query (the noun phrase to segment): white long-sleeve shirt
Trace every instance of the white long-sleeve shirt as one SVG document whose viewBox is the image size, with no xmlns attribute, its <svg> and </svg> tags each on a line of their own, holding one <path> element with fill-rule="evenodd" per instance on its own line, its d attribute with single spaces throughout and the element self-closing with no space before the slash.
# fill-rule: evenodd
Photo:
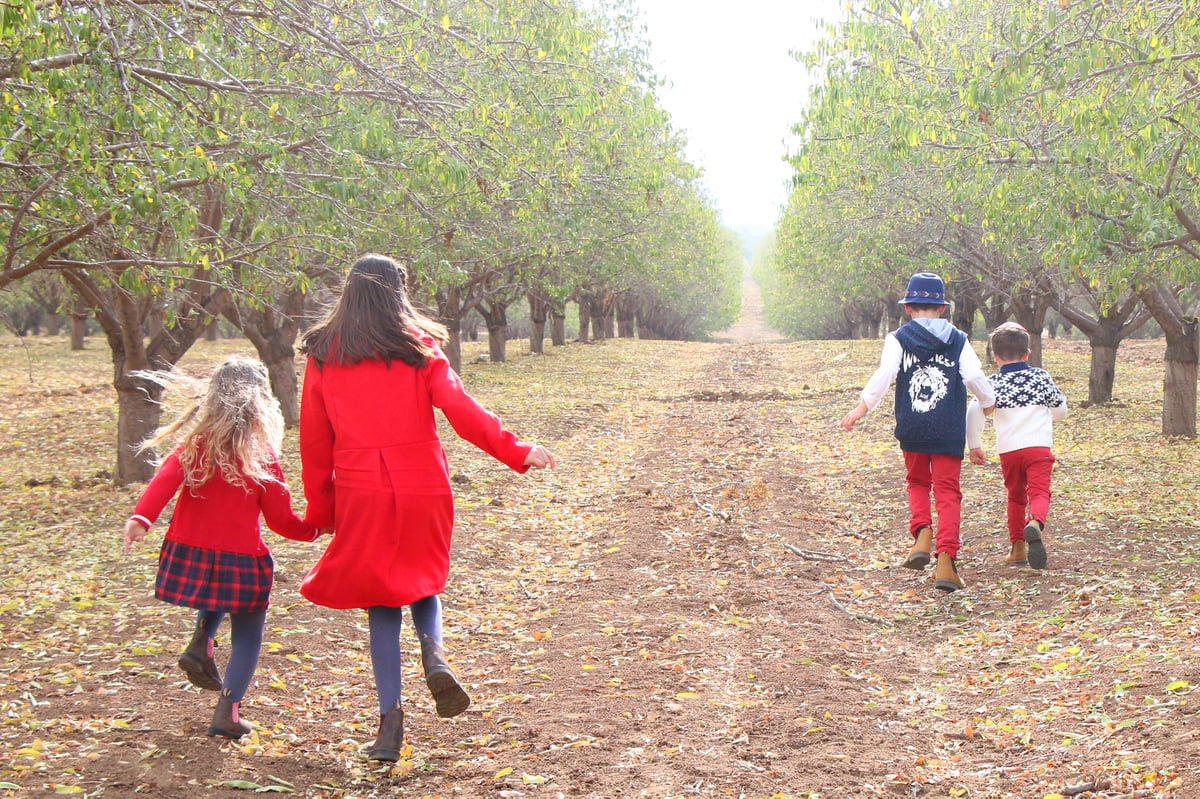
<svg viewBox="0 0 1200 799">
<path fill-rule="evenodd" d="M 997 452 L 1002 453 L 1030 447 L 1053 447 L 1053 424 L 1067 417 L 1067 399 L 1047 371 L 1021 362 L 1002 365 L 1000 372 L 987 378 L 995 389 L 997 399 L 994 420 L 996 432 Z M 968 406 L 967 427 L 967 444 L 970 449 L 981 447 L 984 416 L 976 402 Z"/>
<path fill-rule="evenodd" d="M 899 373 L 902 361 L 903 349 L 900 343 L 891 332 L 885 337 L 879 366 L 868 381 L 860 395 L 869 410 L 874 410 L 880 403 Z M 967 389 L 987 408 L 996 402 L 994 389 L 982 369 L 982 364 L 969 341 L 965 341 L 959 357 L 960 375 Z M 954 328 L 948 320 L 941 318 L 928 318 L 917 317 L 913 319 L 943 341 L 949 341 Z"/>
</svg>

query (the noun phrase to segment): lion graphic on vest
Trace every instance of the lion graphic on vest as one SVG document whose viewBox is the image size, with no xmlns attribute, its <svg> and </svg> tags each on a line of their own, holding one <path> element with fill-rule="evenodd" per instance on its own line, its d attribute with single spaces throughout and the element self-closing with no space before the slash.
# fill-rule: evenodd
<svg viewBox="0 0 1200 799">
<path fill-rule="evenodd" d="M 912 374 L 909 384 L 909 393 L 913 411 L 919 413 L 931 412 L 948 393 L 948 379 L 944 372 L 933 366 L 922 366 Z"/>
</svg>

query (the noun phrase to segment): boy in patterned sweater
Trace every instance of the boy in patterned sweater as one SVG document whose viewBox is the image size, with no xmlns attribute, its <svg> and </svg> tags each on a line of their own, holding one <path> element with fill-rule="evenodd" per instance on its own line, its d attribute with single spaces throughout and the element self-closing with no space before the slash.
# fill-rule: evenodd
<svg viewBox="0 0 1200 799">
<path fill-rule="evenodd" d="M 1054 423 L 1067 417 L 1067 400 L 1047 371 L 1028 365 L 1030 335 L 1020 324 L 1009 322 L 996 327 L 991 336 L 992 357 L 1001 370 L 988 378 L 996 390 L 997 401 L 994 419 L 997 446 L 1008 497 L 1007 520 L 1011 549 L 1007 562 L 1014 565 L 1028 565 L 1035 569 L 1046 568 L 1047 555 L 1043 539 L 1051 496 L 1051 476 L 1055 458 L 1052 451 Z M 967 436 L 972 464 L 987 463 L 980 441 L 985 419 L 974 402 L 968 413 Z"/>
</svg>

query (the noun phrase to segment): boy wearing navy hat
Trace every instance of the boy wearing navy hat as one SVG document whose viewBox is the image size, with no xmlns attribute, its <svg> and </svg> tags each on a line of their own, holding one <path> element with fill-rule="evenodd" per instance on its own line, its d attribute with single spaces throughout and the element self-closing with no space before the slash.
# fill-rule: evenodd
<svg viewBox="0 0 1200 799">
<path fill-rule="evenodd" d="M 966 586 L 955 568 L 960 542 L 961 506 L 960 472 L 966 444 L 967 390 L 976 396 L 984 413 L 990 416 L 996 403 L 995 393 L 966 334 L 942 317 L 948 305 L 943 280 L 935 273 L 923 272 L 911 276 L 904 298 L 900 300 L 911 320 L 885 337 L 880 365 L 861 392 L 861 401 L 839 424 L 848 431 L 881 402 L 892 382 L 896 382 L 895 433 L 904 455 L 910 519 L 909 531 L 914 541 L 903 567 L 923 570 L 936 550 L 935 587 L 948 593 Z M 931 494 L 939 512 L 936 536 L 933 524 Z"/>
</svg>

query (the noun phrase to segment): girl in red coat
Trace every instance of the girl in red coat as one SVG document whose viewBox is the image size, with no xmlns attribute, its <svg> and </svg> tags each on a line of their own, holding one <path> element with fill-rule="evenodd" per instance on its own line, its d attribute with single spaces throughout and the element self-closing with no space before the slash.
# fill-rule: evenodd
<svg viewBox="0 0 1200 799">
<path fill-rule="evenodd" d="M 365 255 L 351 267 L 342 294 L 325 319 L 303 335 L 302 349 L 308 356 L 301 403 L 300 444 L 303 483 L 308 504 L 307 521 L 335 533 L 326 550 L 302 583 L 301 593 L 316 604 L 336 609 L 367 609 L 371 656 L 381 715 L 379 735 L 369 754 L 371 760 L 396 762 L 403 740 L 400 648 L 401 608 L 408 604 L 421 648 L 425 679 L 441 718 L 464 712 L 471 701 L 444 660 L 440 595 L 447 581 L 454 510 L 447 460 L 438 436 L 434 409 L 439 407 L 459 435 L 518 472 L 555 465 L 554 455 L 544 448 L 522 443 L 468 393 L 438 346 L 446 340 L 446 328 L 414 310 L 406 297 L 404 268 L 386 256 Z"/>
<path fill-rule="evenodd" d="M 260 533 L 260 513 L 274 531 L 294 540 L 313 541 L 319 530 L 293 513 L 290 497 L 278 459 L 284 424 L 277 400 L 271 395 L 266 368 L 256 360 L 232 357 L 215 370 L 204 396 L 176 421 L 158 431 L 142 449 L 170 441 L 176 445 L 159 468 L 124 527 L 124 549 L 145 538 L 149 528 L 176 493 L 180 493 L 161 548 L 155 593 L 160 600 L 198 610 L 194 635 L 177 662 L 194 686 L 221 692 L 207 735 L 237 738 L 250 732 L 251 726 L 239 718 L 239 706 L 257 668 L 273 574 L 273 559 Z M 231 619 L 231 653 L 223 683 L 213 657 L 214 636 L 226 613 Z M 178 376 L 144 372 L 143 377 L 167 386 L 187 380 Z"/>
</svg>

